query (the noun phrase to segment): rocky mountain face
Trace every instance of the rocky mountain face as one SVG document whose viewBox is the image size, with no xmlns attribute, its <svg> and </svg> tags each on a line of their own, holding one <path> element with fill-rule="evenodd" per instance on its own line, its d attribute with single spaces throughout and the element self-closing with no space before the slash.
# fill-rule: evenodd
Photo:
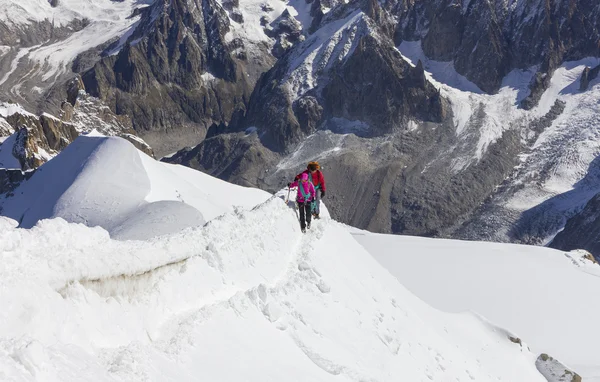
<svg viewBox="0 0 600 382">
<path fill-rule="evenodd" d="M 579 249 L 586 249 L 598 257 L 600 254 L 600 193 L 589 200 L 581 212 L 575 215 L 568 220 L 563 230 L 559 232 L 549 245 L 550 247 L 564 250 Z"/>
<path fill-rule="evenodd" d="M 301 162 L 319 158 L 333 187 L 341 192 L 330 193 L 327 202 L 337 219 L 371 230 L 422 235 L 539 243 L 565 220 L 565 210 L 554 211 L 552 223 L 540 229 L 535 228 L 546 213 L 533 210 L 531 219 L 521 219 L 522 210 L 500 207 L 517 195 L 522 179 L 536 164 L 545 163 L 549 172 L 553 165 L 544 155 L 530 154 L 539 138 L 557 122 L 569 107 L 556 98 L 547 106 L 536 107 L 549 85 L 554 72 L 565 60 L 597 55 L 597 20 L 598 4 L 584 2 L 570 8 L 567 1 L 554 4 L 527 2 L 367 2 L 354 1 L 336 6 L 325 15 L 313 18 L 310 29 L 303 40 L 295 43 L 260 80 L 254 89 L 246 113 L 237 113 L 229 124 L 213 125 L 203 143 L 165 160 L 191 166 L 239 183 L 277 190 L 301 167 Z M 455 93 L 433 85 L 419 60 L 409 63 L 395 47 L 405 40 L 420 40 L 424 58 L 453 63 L 452 68 L 472 82 L 476 94 L 469 101 L 454 98 Z M 507 108 L 515 111 L 503 121 L 494 121 L 495 136 L 481 148 L 495 108 L 480 91 L 497 93 L 511 70 L 536 67 Z M 457 105 L 461 102 L 470 103 L 470 112 L 466 117 Z M 544 182 L 544 172 L 529 177 L 529 182 Z M 560 150 L 561 144 L 558 138 L 552 144 L 552 150 Z M 537 159 L 523 165 L 525 154 Z M 568 27 L 582 21 L 582 30 Z"/>
<path fill-rule="evenodd" d="M 71 0 L 51 4 L 0 0 L 0 6 L 8 4 L 7 14 L 18 15 L 21 6 L 40 5 L 42 17 L 0 19 L 0 68 L 0 100 L 18 102 L 34 114 L 0 118 L 0 136 L 12 135 L 9 151 L 17 152 L 22 169 L 34 168 L 44 161 L 36 150 L 19 147 L 38 147 L 51 156 L 78 134 L 95 128 L 107 134 L 123 136 L 151 154 L 163 155 L 182 149 L 164 161 L 187 165 L 236 183 L 277 191 L 311 160 L 320 160 L 328 181 L 327 205 L 336 219 L 374 231 L 537 244 L 545 243 L 599 191 L 593 163 L 600 150 L 597 104 L 600 99 L 598 74 L 600 66 L 600 4 L 594 1 L 543 0 L 314 0 L 310 1 L 164 0 L 94 2 L 94 7 L 76 11 Z"/>
<path fill-rule="evenodd" d="M 83 81 L 88 92 L 107 103 L 117 114 L 130 116 L 135 130 L 148 140 L 151 145 L 162 152 L 173 151 L 185 144 L 199 142 L 210 124 L 228 122 L 235 111 L 244 109 L 251 92 L 253 83 L 245 67 L 248 57 L 245 52 L 243 39 L 228 37 L 232 22 L 226 10 L 214 0 L 160 0 L 141 11 L 141 20 L 128 41 L 116 55 L 104 57 L 83 75 Z M 267 57 L 264 66 L 270 63 Z"/>
<path fill-rule="evenodd" d="M 513 69 L 526 69 L 535 65 L 539 70 L 530 83 L 531 94 L 521 102 L 521 106 L 528 109 L 534 107 L 547 87 L 554 71 L 565 61 L 575 61 L 587 57 L 600 55 L 600 4 L 595 0 L 572 1 L 518 0 L 504 1 L 448 0 L 432 1 L 418 0 L 409 2 L 388 1 L 388 9 L 399 17 L 396 39 L 397 43 L 403 40 L 421 40 L 424 51 L 429 58 L 440 61 L 452 61 L 458 73 L 463 75 L 487 93 L 494 93 L 498 91 L 505 76 Z"/>
</svg>

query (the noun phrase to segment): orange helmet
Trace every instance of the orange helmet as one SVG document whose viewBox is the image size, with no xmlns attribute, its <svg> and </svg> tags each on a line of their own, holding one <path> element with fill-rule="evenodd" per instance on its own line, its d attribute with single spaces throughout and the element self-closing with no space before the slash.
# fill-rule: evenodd
<svg viewBox="0 0 600 382">
<path fill-rule="evenodd" d="M 319 170 L 320 168 L 320 166 L 318 162 L 316 161 L 312 161 L 308 163 L 307 168 L 308 169 L 312 171 L 313 170 Z"/>
</svg>

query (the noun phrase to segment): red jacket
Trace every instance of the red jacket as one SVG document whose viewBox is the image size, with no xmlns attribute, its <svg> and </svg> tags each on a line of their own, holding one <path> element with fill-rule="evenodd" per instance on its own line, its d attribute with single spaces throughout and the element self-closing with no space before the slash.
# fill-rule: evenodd
<svg viewBox="0 0 600 382">
<path fill-rule="evenodd" d="M 325 180 L 323 175 L 321 171 L 319 170 L 318 170 L 313 174 L 312 175 L 308 169 L 301 173 L 297 175 L 296 174 L 295 180 L 296 182 L 300 178 L 303 173 L 307 173 L 310 180 L 312 177 L 312 181 L 315 188 L 319 187 L 322 192 L 326 192 Z"/>
</svg>

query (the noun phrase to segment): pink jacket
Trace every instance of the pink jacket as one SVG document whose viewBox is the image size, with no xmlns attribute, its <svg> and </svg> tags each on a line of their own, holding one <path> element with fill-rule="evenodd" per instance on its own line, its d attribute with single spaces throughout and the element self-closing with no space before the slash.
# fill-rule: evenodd
<svg viewBox="0 0 600 382">
<path fill-rule="evenodd" d="M 296 199 L 297 202 L 301 203 L 305 202 L 305 200 L 302 191 L 300 187 L 303 187 L 304 191 L 304 194 L 310 195 L 309 202 L 315 199 L 316 195 L 315 189 L 313 184 L 311 182 L 307 181 L 308 182 L 302 182 L 296 181 L 290 184 L 290 188 L 297 187 L 298 187 Z"/>
</svg>

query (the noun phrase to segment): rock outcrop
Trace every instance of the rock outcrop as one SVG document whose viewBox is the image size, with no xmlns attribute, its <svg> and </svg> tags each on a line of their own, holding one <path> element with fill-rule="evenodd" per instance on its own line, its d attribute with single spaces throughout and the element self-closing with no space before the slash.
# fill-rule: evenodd
<svg viewBox="0 0 600 382">
<path fill-rule="evenodd" d="M 585 0 L 576 2 L 561 0 L 541 2 L 529 0 L 509 3 L 505 1 L 445 0 L 430 1 L 418 0 L 413 2 L 391 1 L 386 2 L 386 8 L 399 19 L 396 29 L 396 42 L 421 40 L 424 51 L 429 58 L 441 61 L 452 61 L 457 71 L 465 76 L 487 93 L 493 93 L 498 90 L 504 77 L 513 69 L 524 69 L 537 65 L 539 74 L 531 82 L 531 95 L 524 100 L 523 108 L 531 108 L 537 104 L 554 70 L 565 60 L 576 60 L 600 55 L 600 4 L 593 0 Z"/>
<path fill-rule="evenodd" d="M 6 169 L 0 168 L 0 195 L 5 195 L 10 197 L 12 192 L 19 185 L 24 181 L 29 179 L 34 173 L 34 171 L 23 172 L 23 171 L 15 169 Z M 1 206 L 0 211 L 1 213 Z"/>
<path fill-rule="evenodd" d="M 582 377 L 578 374 L 568 368 L 559 361 L 548 355 L 548 354 L 543 353 L 536 359 L 536 367 L 541 374 L 550 382 L 582 382 Z"/>
<path fill-rule="evenodd" d="M 245 48 L 241 39 L 226 40 L 225 36 L 230 30 L 230 20 L 226 11 L 219 3 L 213 0 L 158 0 L 151 6 L 143 10 L 139 26 L 116 56 L 106 56 L 82 77 L 87 92 L 107 103 L 117 115 L 127 115 L 132 119 L 134 129 L 161 153 L 171 152 L 187 143 L 197 143 L 203 139 L 207 128 L 214 123 L 227 123 L 236 111 L 245 109 L 253 85 L 245 69 L 245 56 L 237 53 Z"/>
<path fill-rule="evenodd" d="M 563 230 L 559 232 L 549 245 L 550 247 L 568 251 L 576 249 L 584 249 L 590 252 L 596 256 L 600 256 L 600 193 L 589 200 L 581 212 L 568 219 Z"/>
<path fill-rule="evenodd" d="M 89 96 L 84 92 L 80 92 L 74 108 L 69 101 L 63 104 L 63 111 L 59 118 L 46 113 L 37 116 L 26 111 L 18 105 L 10 104 L 0 104 L 5 107 L 11 106 L 11 111 L 4 116 L 0 116 L 0 136 L 12 135 L 12 139 L 5 140 L 2 144 L 2 150 L 10 150 L 13 157 L 19 161 L 22 171 L 35 169 L 50 159 L 62 150 L 83 132 L 87 133 L 94 129 L 103 134 L 120 136 L 130 141 L 139 149 L 154 158 L 153 149 L 143 140 L 136 136 L 130 121 L 127 117 L 117 116 L 106 107 L 100 104 L 98 100 Z M 7 147 L 10 143 L 11 147 Z"/>
<path fill-rule="evenodd" d="M 600 65 L 597 66 L 593 68 L 587 67 L 584 70 L 580 79 L 580 91 L 584 91 L 588 89 L 589 85 L 590 82 L 597 78 L 599 73 L 600 73 Z"/>
</svg>

